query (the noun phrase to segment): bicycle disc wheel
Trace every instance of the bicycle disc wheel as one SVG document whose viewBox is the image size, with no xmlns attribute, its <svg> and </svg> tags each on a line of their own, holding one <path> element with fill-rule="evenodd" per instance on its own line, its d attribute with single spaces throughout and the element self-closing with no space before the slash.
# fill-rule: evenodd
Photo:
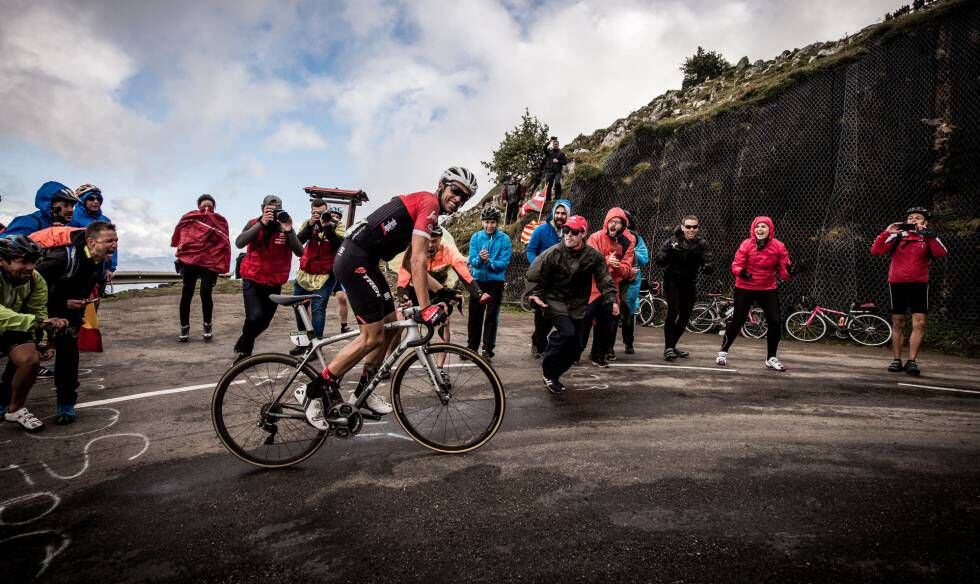
<svg viewBox="0 0 980 584">
<path fill-rule="evenodd" d="M 847 332 L 851 339 L 860 344 L 868 346 L 877 346 L 885 344 L 891 339 L 892 333 L 891 325 L 883 318 L 879 316 L 870 314 L 865 314 L 854 317 L 848 328 Z"/>
<path fill-rule="evenodd" d="M 660 298 L 652 298 L 652 304 L 654 309 L 653 313 L 653 317 L 650 325 L 657 328 L 663 327 L 666 321 L 668 307 L 666 301 Z"/>
<path fill-rule="evenodd" d="M 643 326 L 651 326 L 654 320 L 655 314 L 655 310 L 652 301 L 648 298 L 644 298 L 640 300 L 638 308 L 638 319 L 642 327 Z"/>
<path fill-rule="evenodd" d="M 219 381 L 212 398 L 212 421 L 220 441 L 230 452 L 243 461 L 263 468 L 281 468 L 301 462 L 316 452 L 327 436 L 327 432 L 316 429 L 306 421 L 303 405 L 296 400 L 293 391 L 320 377 L 317 372 L 308 364 L 301 369 L 279 402 L 274 401 L 295 371 L 300 360 L 284 354 L 260 354 L 248 358 L 231 367 Z"/>
<path fill-rule="evenodd" d="M 448 344 L 432 344 L 426 349 L 436 364 L 443 356 L 445 360 L 438 372 L 450 385 L 448 399 L 443 402 L 424 362 L 420 363 L 416 352 L 412 352 L 398 364 L 392 380 L 392 398 L 396 419 L 408 435 L 427 448 L 444 453 L 462 453 L 476 449 L 490 440 L 499 428 L 505 412 L 505 397 L 501 381 L 489 364 L 474 352 L 459 346 Z"/>
<path fill-rule="evenodd" d="M 764 337 L 768 330 L 768 326 L 766 320 L 764 311 L 758 307 L 753 307 L 750 311 L 745 323 L 742 328 L 742 333 L 744 337 L 760 339 Z"/>
<path fill-rule="evenodd" d="M 787 317 L 785 324 L 786 329 L 790 336 L 800 341 L 807 342 L 812 342 L 822 338 L 826 331 L 826 325 L 822 319 L 815 316 L 807 325 L 807 321 L 810 317 L 811 311 L 798 311 Z"/>
<path fill-rule="evenodd" d="M 709 304 L 701 302 L 695 304 L 692 310 L 690 319 L 686 326 L 687 330 L 696 333 L 705 333 L 711 330 L 716 324 L 715 318 Z"/>
</svg>

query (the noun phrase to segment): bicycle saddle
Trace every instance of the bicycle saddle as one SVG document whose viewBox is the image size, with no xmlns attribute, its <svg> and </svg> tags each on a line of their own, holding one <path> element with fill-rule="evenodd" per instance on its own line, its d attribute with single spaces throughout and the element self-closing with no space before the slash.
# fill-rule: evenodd
<svg viewBox="0 0 980 584">
<path fill-rule="evenodd" d="M 290 295 L 270 294 L 269 299 L 276 304 L 284 306 L 291 306 L 307 300 L 311 300 L 319 298 L 319 296 L 315 294 L 301 295 Z"/>
</svg>

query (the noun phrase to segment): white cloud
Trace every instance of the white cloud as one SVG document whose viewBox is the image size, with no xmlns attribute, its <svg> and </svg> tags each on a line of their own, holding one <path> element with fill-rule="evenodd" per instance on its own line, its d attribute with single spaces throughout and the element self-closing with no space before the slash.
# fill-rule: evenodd
<svg viewBox="0 0 980 584">
<path fill-rule="evenodd" d="M 292 150 L 310 149 L 314 150 L 326 148 L 327 144 L 324 138 L 319 135 L 314 129 L 299 122 L 282 122 L 274 133 L 267 137 L 264 143 L 268 148 L 281 152 Z"/>
<path fill-rule="evenodd" d="M 155 211 L 155 205 L 145 198 L 137 196 L 128 196 L 114 201 L 111 217 L 118 229 L 119 243 L 119 252 L 122 257 L 163 257 L 171 255 L 170 240 L 175 220 L 160 217 Z M 120 269 L 132 269 L 126 267 L 121 260 Z"/>
</svg>

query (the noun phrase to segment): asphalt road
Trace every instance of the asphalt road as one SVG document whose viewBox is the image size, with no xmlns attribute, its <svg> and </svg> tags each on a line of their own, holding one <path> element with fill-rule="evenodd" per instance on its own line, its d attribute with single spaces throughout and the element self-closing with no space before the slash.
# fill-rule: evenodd
<svg viewBox="0 0 980 584">
<path fill-rule="evenodd" d="M 608 371 L 578 366 L 567 375 L 568 395 L 556 399 L 541 386 L 539 364 L 529 356 L 530 317 L 505 313 L 494 365 L 506 383 L 508 410 L 502 429 L 486 447 L 464 456 L 437 455 L 406 438 L 393 419 L 370 425 L 354 440 L 333 440 L 301 466 L 282 471 L 256 470 L 223 451 L 210 424 L 210 387 L 228 366 L 242 309 L 238 296 L 219 296 L 215 343 L 175 344 L 176 297 L 143 298 L 108 304 L 102 308 L 106 353 L 83 356 L 82 404 L 164 390 L 184 390 L 80 408 L 78 423 L 29 436 L 9 424 L 0 425 L 0 546 L 5 581 L 103 582 L 384 582 L 635 581 L 639 582 L 876 581 L 976 582 L 980 576 L 980 384 L 977 361 L 924 354 L 922 378 L 885 373 L 888 351 L 841 344 L 783 342 L 780 354 L 789 371 L 779 374 L 763 369 L 764 342 L 739 339 L 732 351 L 728 370 L 713 367 L 717 335 L 685 335 L 682 344 L 693 357 L 670 365 L 661 360 L 662 330 L 640 329 L 636 356 L 622 356 Z M 283 310 L 257 350 L 283 350 L 291 323 Z M 55 398 L 49 381 L 36 386 L 28 404 L 41 416 L 53 415 Z"/>
</svg>

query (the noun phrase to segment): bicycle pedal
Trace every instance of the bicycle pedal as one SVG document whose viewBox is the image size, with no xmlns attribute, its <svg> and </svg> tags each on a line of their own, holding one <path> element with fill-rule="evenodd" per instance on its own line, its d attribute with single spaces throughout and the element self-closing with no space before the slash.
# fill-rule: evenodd
<svg viewBox="0 0 980 584">
<path fill-rule="evenodd" d="M 382 419 L 382 415 L 376 414 L 368 410 L 362 409 L 360 411 L 362 418 L 375 421 L 379 421 Z"/>
</svg>

